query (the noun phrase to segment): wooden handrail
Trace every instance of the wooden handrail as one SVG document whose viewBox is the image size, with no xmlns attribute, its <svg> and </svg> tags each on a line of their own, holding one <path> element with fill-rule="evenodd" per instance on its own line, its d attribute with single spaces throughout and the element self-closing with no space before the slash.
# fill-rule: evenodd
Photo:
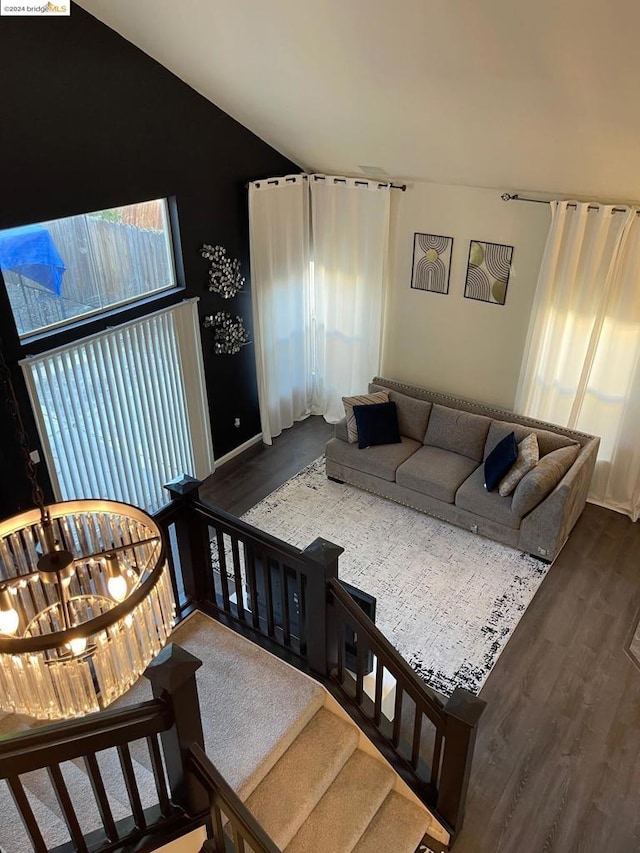
<svg viewBox="0 0 640 853">
<path fill-rule="evenodd" d="M 411 667 L 347 592 L 343 588 L 338 580 L 330 579 L 327 584 L 330 592 L 357 626 L 358 632 L 366 635 L 373 652 L 396 680 L 400 676 L 403 682 L 402 687 L 407 693 L 409 688 L 414 697 L 418 698 L 426 713 L 435 725 L 444 729 L 446 722 L 444 706 L 437 697 L 433 696 Z"/>
<path fill-rule="evenodd" d="M 209 794 L 212 805 L 218 805 L 216 799 L 222 802 L 224 814 L 229 817 L 234 828 L 240 827 L 242 833 L 242 837 L 249 845 L 253 853 L 282 853 L 246 806 L 222 776 L 201 747 L 195 744 L 191 747 L 189 761 L 190 769 Z"/>
<path fill-rule="evenodd" d="M 374 740 L 380 737 L 385 746 L 392 745 L 394 753 L 392 763 L 399 773 L 402 767 L 410 772 L 410 778 L 405 779 L 436 813 L 454 837 L 463 824 L 468 783 L 478 723 L 485 707 L 485 702 L 463 688 L 456 688 L 445 704 L 433 695 L 413 670 L 336 580 L 327 579 L 328 597 L 337 610 L 331 642 L 336 643 L 337 663 L 334 680 L 339 690 L 351 700 L 374 728 Z M 392 735 L 384 722 L 381 708 L 383 668 L 397 681 Z M 351 692 L 344 665 L 344 629 L 345 623 L 357 633 L 356 673 L 354 677 L 355 692 Z M 363 710 L 368 704 L 363 681 L 364 661 L 367 650 L 377 657 L 375 697 L 373 703 L 373 716 Z M 406 758 L 399 750 L 403 720 L 403 693 L 414 701 L 413 724 L 410 747 L 411 759 Z M 425 762 L 422 753 L 423 714 L 436 728 L 433 743 Z"/>
<path fill-rule="evenodd" d="M 217 507 L 214 509 L 198 501 L 192 504 L 194 513 L 213 522 L 220 521 L 228 528 L 244 540 L 248 539 L 263 548 L 267 546 L 288 557 L 293 560 L 299 560 L 306 564 L 308 563 L 303 551 L 285 541 L 280 539 Z"/>
<path fill-rule="evenodd" d="M 164 528 L 176 521 L 180 514 L 180 508 L 176 501 L 172 501 L 153 514 L 154 521 L 161 527 Z"/>
<path fill-rule="evenodd" d="M 179 511 L 175 517 L 175 532 L 185 596 L 188 601 L 223 620 L 230 618 L 238 629 L 253 631 L 257 642 L 270 641 L 290 654 L 298 656 L 300 664 L 323 677 L 327 675 L 325 630 L 326 622 L 326 578 L 337 574 L 337 556 L 344 550 L 319 539 L 303 550 L 264 532 L 222 509 L 206 506 L 197 497 L 197 481 L 188 481 L 186 495 L 173 491 Z"/>
<path fill-rule="evenodd" d="M 45 763 L 52 764 L 70 760 L 105 749 L 118 746 L 165 731 L 172 726 L 172 717 L 164 700 L 155 699 L 129 707 L 93 713 L 77 720 L 69 720 L 27 731 L 0 737 L 0 778 L 18 775 L 43 767 Z"/>
</svg>

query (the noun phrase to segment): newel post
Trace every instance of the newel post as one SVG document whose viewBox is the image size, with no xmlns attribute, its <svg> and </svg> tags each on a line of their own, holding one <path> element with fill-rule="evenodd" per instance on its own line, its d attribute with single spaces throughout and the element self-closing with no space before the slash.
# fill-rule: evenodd
<svg viewBox="0 0 640 853">
<path fill-rule="evenodd" d="M 487 704 L 465 688 L 456 688 L 446 704 L 444 710 L 446 718 L 442 767 L 437 802 L 437 811 L 448 823 L 456 835 L 461 829 L 464 817 L 467 793 L 478 723 Z"/>
<path fill-rule="evenodd" d="M 174 643 L 170 643 L 156 657 L 143 673 L 151 685 L 154 698 L 159 698 L 165 701 L 170 707 L 174 722 L 172 727 L 161 734 L 161 738 L 168 780 L 173 802 L 183 808 L 191 815 L 197 815 L 209 808 L 209 798 L 205 791 L 188 770 L 189 752 L 191 745 L 195 743 L 204 749 L 204 741 L 195 673 L 202 664 L 200 660 Z"/>
<path fill-rule="evenodd" d="M 328 674 L 328 661 L 332 659 L 329 639 L 331 635 L 328 629 L 328 599 L 327 584 L 330 578 L 338 578 L 338 559 L 345 549 L 322 538 L 317 538 L 301 552 L 318 566 L 316 571 L 310 571 L 307 577 L 307 598 L 306 605 L 307 627 L 307 651 L 309 663 L 312 670 L 324 676 Z"/>
<path fill-rule="evenodd" d="M 206 525 L 197 518 L 193 510 L 193 504 L 199 500 L 199 488 L 202 482 L 187 475 L 183 476 L 165 485 L 172 499 L 179 506 L 179 513 L 175 521 L 175 532 L 181 573 L 185 595 L 188 601 L 199 602 L 210 598 L 211 574 L 211 565 L 209 547 L 209 539 Z"/>
</svg>

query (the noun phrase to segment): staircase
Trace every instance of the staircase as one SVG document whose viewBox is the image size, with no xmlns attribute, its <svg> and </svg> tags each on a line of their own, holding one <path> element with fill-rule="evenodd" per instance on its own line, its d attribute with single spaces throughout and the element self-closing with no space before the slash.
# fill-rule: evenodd
<svg viewBox="0 0 640 853">
<path fill-rule="evenodd" d="M 174 639 L 204 662 L 198 680 L 206 753 L 234 788 L 280 850 L 294 853 L 414 853 L 426 832 L 446 845 L 449 836 L 358 729 L 334 699 L 317 682 L 199 612 L 178 628 Z M 209 692 L 208 685 L 216 685 L 221 689 Z M 229 734 L 224 739 L 219 736 L 221 731 Z"/>
<path fill-rule="evenodd" d="M 282 852 L 295 853 L 415 853 L 425 833 L 447 844 L 448 835 L 363 735 L 337 703 L 317 682 L 201 613 L 196 613 L 179 626 L 172 639 L 204 662 L 197 676 L 206 753 Z M 64 819 L 45 770 L 26 774 L 22 781 L 49 849 L 69 841 Z M 99 826 L 99 817 L 82 760 L 63 763 L 62 771 L 84 833 Z M 5 853 L 27 853 L 31 847 L 4 782 L 0 784 L 0 846 Z M 116 750 L 102 750 L 98 758 L 114 819 L 131 812 Z M 143 806 L 158 800 L 145 742 L 133 742 L 130 752 Z M 119 703 L 126 705 L 149 700 L 149 685 L 141 680 Z M 2 732 L 25 727 L 25 718 L 4 718 L 0 723 Z M 191 850 L 200 851 L 201 840 L 194 840 Z"/>
<path fill-rule="evenodd" d="M 246 804 L 274 841 L 286 853 L 365 853 L 414 853 L 432 822 L 428 813 L 395 789 L 397 776 L 384 762 L 360 748 L 358 729 L 324 706 L 313 717 L 249 797 Z"/>
</svg>

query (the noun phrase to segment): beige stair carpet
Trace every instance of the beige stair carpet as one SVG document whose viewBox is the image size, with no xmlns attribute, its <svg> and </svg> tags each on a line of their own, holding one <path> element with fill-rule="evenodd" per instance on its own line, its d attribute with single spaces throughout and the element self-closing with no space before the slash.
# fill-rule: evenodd
<svg viewBox="0 0 640 853">
<path fill-rule="evenodd" d="M 431 818 L 427 812 L 391 788 L 395 780 L 385 764 L 358 750 L 359 732 L 353 724 L 323 707 L 312 719 L 247 800 L 247 806 L 281 850 L 311 853 L 414 853 L 429 828 Z"/>
<path fill-rule="evenodd" d="M 415 853 L 430 825 L 430 818 L 423 810 L 395 791 L 391 791 L 375 815 L 353 850 L 353 853 Z"/>
<path fill-rule="evenodd" d="M 286 853 L 350 853 L 394 785 L 395 779 L 393 772 L 384 764 L 358 749 L 348 760 L 334 781 L 286 848 Z"/>
<path fill-rule="evenodd" d="M 204 662 L 196 674 L 206 751 L 222 773 L 244 799 L 254 789 L 323 705 L 325 693 L 320 686 L 278 659 L 201 613 L 195 613 L 177 628 L 170 638 Z M 38 771 L 24 777 L 24 783 L 39 824 L 49 846 L 65 843 L 69 837 L 45 771 Z M 0 781 L 0 847 L 4 853 L 27 853 L 31 847 L 5 782 Z M 97 811 L 81 761 L 63 766 L 84 831 L 98 827 Z M 98 755 L 115 820 L 130 813 L 125 787 L 115 752 L 107 751 Z M 158 801 L 145 746 L 137 743 L 132 745 L 132 755 L 144 806 Z M 25 716 L 3 715 L 0 719 L 0 734 L 9 734 L 43 725 Z M 121 706 L 151 699 L 151 689 L 146 679 L 142 679 L 115 704 Z"/>
<path fill-rule="evenodd" d="M 249 641 L 200 612 L 196 612 L 177 628 L 170 639 L 201 659 L 202 665 L 196 674 L 206 753 L 229 783 L 245 799 L 276 762 L 324 702 L 324 691 L 319 685 Z M 141 679 L 117 704 L 128 704 L 148 700 L 152 691 L 145 679 Z"/>
<path fill-rule="evenodd" d="M 284 849 L 299 829 L 357 747 L 359 738 L 357 729 L 345 720 L 322 708 L 316 714 L 247 800 L 247 806 L 264 828 L 278 847 Z"/>
</svg>

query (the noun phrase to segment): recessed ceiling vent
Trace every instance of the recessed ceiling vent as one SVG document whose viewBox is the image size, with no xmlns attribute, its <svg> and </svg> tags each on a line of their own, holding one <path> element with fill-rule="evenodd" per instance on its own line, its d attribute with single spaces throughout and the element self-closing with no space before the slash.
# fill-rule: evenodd
<svg viewBox="0 0 640 853">
<path fill-rule="evenodd" d="M 389 173 L 383 168 L 378 166 L 364 165 L 360 165 L 359 168 L 363 173 L 363 174 L 374 177 L 388 177 Z"/>
</svg>

